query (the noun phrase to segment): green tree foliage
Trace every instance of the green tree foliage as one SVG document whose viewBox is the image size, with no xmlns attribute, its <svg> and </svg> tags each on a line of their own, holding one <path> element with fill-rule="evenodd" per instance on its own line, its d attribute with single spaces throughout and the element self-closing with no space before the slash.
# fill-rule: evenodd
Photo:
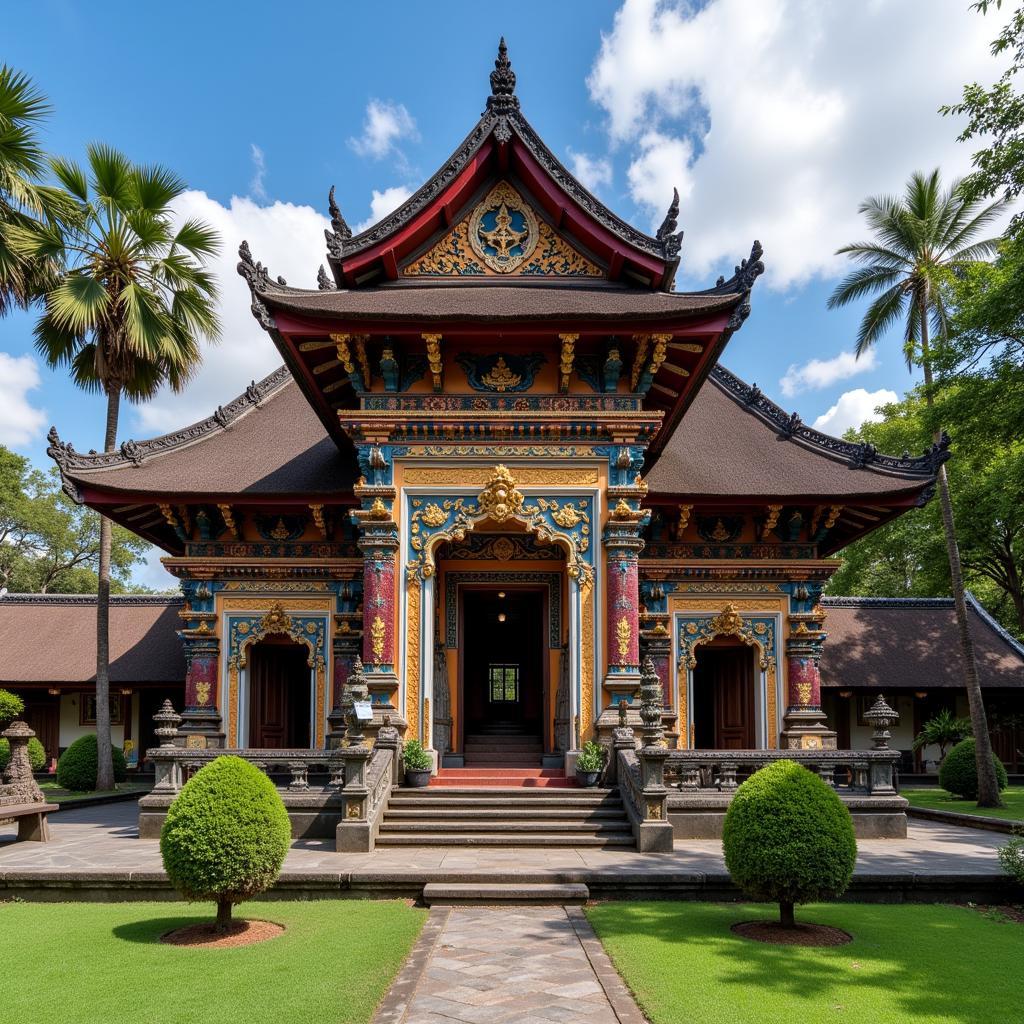
<svg viewBox="0 0 1024 1024">
<path fill-rule="evenodd" d="M 9 723 L 17 718 L 24 713 L 24 702 L 18 695 L 6 690 L 0 689 L 0 727 L 6 728 Z"/>
<path fill-rule="evenodd" d="M 287 811 L 271 780 L 255 766 L 236 756 L 220 756 L 203 768 L 187 782 L 169 809 L 162 831 L 160 845 L 164 866 L 173 885 L 188 899 L 217 901 L 217 928 L 224 931 L 230 923 L 232 906 L 269 888 L 275 882 L 290 844 L 291 832 Z"/>
<path fill-rule="evenodd" d="M 59 786 L 72 791 L 88 792 L 96 789 L 98 766 L 98 746 L 96 734 L 87 734 L 74 741 L 58 759 L 56 778 Z M 123 781 L 126 776 L 126 762 L 121 748 L 114 748 L 113 755 L 114 776 L 117 781 Z"/>
<path fill-rule="evenodd" d="M 943 760 L 939 770 L 939 783 L 941 787 L 956 796 L 969 800 L 978 799 L 979 787 L 974 738 L 960 740 Z M 1008 784 L 1007 773 L 1001 761 L 993 753 L 992 762 L 999 790 L 1005 789 Z"/>
<path fill-rule="evenodd" d="M 164 384 L 181 391 L 201 361 L 199 341 L 219 337 L 220 326 L 216 310 L 217 286 L 206 262 L 220 248 L 216 231 L 197 219 L 175 222 L 174 203 L 186 189 L 184 181 L 161 166 L 136 166 L 117 150 L 103 145 L 89 146 L 87 168 L 57 157 L 49 165 L 72 211 L 58 221 L 39 222 L 10 231 L 15 251 L 24 259 L 56 263 L 59 277 L 42 295 L 44 310 L 34 329 L 36 346 L 51 367 L 68 366 L 76 383 L 87 390 L 101 391 L 106 397 L 105 452 L 115 448 L 121 397 L 147 400 Z M 109 601 L 111 570 L 111 522 L 104 517 L 100 520 L 98 577 L 96 702 L 100 755 L 99 789 L 112 789 L 109 690 Z"/>
<path fill-rule="evenodd" d="M 917 751 L 930 745 L 937 745 L 940 750 L 940 761 L 944 760 L 947 746 L 958 742 L 970 735 L 971 729 L 970 719 L 956 717 L 949 709 L 943 709 L 925 723 L 913 742 L 913 750 Z"/>
<path fill-rule="evenodd" d="M 847 437 L 871 443 L 883 451 L 919 450 L 932 434 L 936 421 L 951 424 L 954 456 L 947 465 L 965 582 L 984 605 L 1004 626 L 1024 636 L 1024 435 L 1012 425 L 1024 414 L 1024 376 L 1004 363 L 983 373 L 961 373 L 936 392 L 930 409 L 918 388 L 902 401 L 883 408 L 883 422 L 865 424 Z M 829 593 L 869 596 L 933 596 L 951 593 L 948 556 L 943 541 L 940 508 L 935 502 L 898 518 L 844 549 L 842 566 L 829 583 Z"/>
<path fill-rule="evenodd" d="M 59 216 L 69 208 L 61 192 L 41 182 L 47 161 L 38 138 L 39 127 L 51 111 L 49 105 L 27 76 L 6 65 L 0 65 L 0 317 L 14 307 L 25 307 L 53 282 L 55 268 L 52 260 L 44 256 L 25 255 L 16 248 L 12 236 L 17 230 L 33 227 L 39 221 Z"/>
<path fill-rule="evenodd" d="M 49 593 L 93 593 L 97 592 L 100 516 L 90 509 L 75 504 L 62 491 L 58 472 L 54 469 L 47 473 L 31 468 L 28 460 L 0 446 L 0 586 L 14 592 Z M 122 527 L 115 526 L 112 533 L 111 562 L 112 588 L 118 593 L 132 588 L 129 582 L 132 569 L 143 561 L 150 545 Z"/>
<path fill-rule="evenodd" d="M 1019 73 L 1024 67 L 1024 6 L 1018 6 L 991 45 L 992 56 L 1009 59 L 1008 65 L 994 85 L 986 87 L 976 82 L 964 86 L 961 102 L 941 107 L 943 113 L 967 118 L 967 123 L 958 140 L 964 142 L 984 140 L 987 144 L 972 155 L 975 171 L 964 180 L 965 194 L 974 199 L 1000 195 L 1007 199 L 1016 199 L 1024 190 L 1024 97 L 1019 88 Z M 982 14 L 1002 8 L 1002 0 L 979 0 L 971 6 Z M 1022 221 L 1019 213 L 1013 223 L 1014 233 L 1021 233 Z"/>
<path fill-rule="evenodd" d="M 857 849 L 851 815 L 837 794 L 815 774 L 793 761 L 779 760 L 759 770 L 740 786 L 728 808 L 723 828 L 723 843 L 726 866 L 737 885 L 752 898 L 779 902 L 781 924 L 793 925 L 793 905 L 837 897 L 845 891 L 852 877 Z"/>
</svg>

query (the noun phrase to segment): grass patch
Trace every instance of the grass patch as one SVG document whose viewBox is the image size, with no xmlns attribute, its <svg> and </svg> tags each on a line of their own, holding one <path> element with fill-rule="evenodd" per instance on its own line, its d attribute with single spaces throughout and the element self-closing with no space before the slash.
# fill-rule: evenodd
<svg viewBox="0 0 1024 1024">
<path fill-rule="evenodd" d="M 99 795 L 111 795 L 106 793 L 101 794 L 96 791 L 73 791 L 62 788 L 55 782 L 39 782 L 38 784 L 48 802 L 59 804 L 70 803 Z M 125 782 L 117 784 L 115 788 L 117 793 L 133 793 L 141 796 L 151 791 L 152 787 L 149 783 L 137 783 Z"/>
<path fill-rule="evenodd" d="M 940 788 L 901 788 L 900 793 L 915 807 L 1014 820 L 1024 821 L 1024 786 L 1011 786 L 1002 792 L 1002 797 L 1006 806 L 1002 808 L 978 808 L 975 802 L 957 797 Z"/>
<path fill-rule="evenodd" d="M 214 906 L 161 903 L 73 904 L 0 903 L 0 963 L 5 964 L 3 1019 L 41 1024 L 90 1024 L 131 1018 L 151 1024 L 301 1024 L 326 1021 L 359 1024 L 367 1023 L 421 929 L 427 913 L 399 901 L 336 900 L 312 902 L 272 901 L 242 904 L 235 916 L 267 919 L 286 926 L 284 935 L 250 947 L 205 950 L 161 944 L 159 935 L 194 922 L 212 920 Z"/>
<path fill-rule="evenodd" d="M 743 939 L 728 931 L 733 923 L 760 918 L 777 919 L 777 908 L 764 905 L 647 902 L 600 904 L 587 909 L 587 916 L 652 1024 L 806 1024 L 810 1022 L 856 1024 L 993 1024 L 1019 1020 L 1024 997 L 1024 926 L 989 919 L 970 908 L 938 905 L 822 904 L 797 908 L 797 920 L 838 926 L 854 935 L 852 944 L 819 949 L 765 945 Z"/>
</svg>

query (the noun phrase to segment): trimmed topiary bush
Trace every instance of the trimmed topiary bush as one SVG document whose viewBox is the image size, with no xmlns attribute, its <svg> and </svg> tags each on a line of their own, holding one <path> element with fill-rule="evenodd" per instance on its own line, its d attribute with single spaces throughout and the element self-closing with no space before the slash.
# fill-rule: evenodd
<svg viewBox="0 0 1024 1024">
<path fill-rule="evenodd" d="M 939 785 L 955 796 L 970 800 L 977 800 L 978 792 L 978 784 L 975 742 L 972 737 L 963 740 L 953 747 L 940 765 L 939 774 Z M 1001 761 L 994 754 L 992 755 L 999 791 L 1004 790 L 1008 784 L 1007 773 Z"/>
<path fill-rule="evenodd" d="M 29 739 L 27 748 L 30 764 L 33 772 L 41 771 L 46 763 L 46 755 L 44 747 L 36 736 Z M 0 773 L 7 769 L 11 754 L 9 740 L 0 737 Z"/>
<path fill-rule="evenodd" d="M 0 728 L 5 728 L 7 724 L 21 716 L 24 711 L 24 701 L 14 693 L 0 688 Z"/>
<path fill-rule="evenodd" d="M 793 761 L 779 760 L 758 771 L 739 787 L 728 809 L 723 828 L 723 842 L 726 865 L 736 884 L 752 898 L 780 903 L 780 924 L 794 925 L 793 905 L 840 896 L 851 880 L 857 850 L 851 815 L 836 793 L 815 774 Z"/>
<path fill-rule="evenodd" d="M 173 885 L 189 900 L 214 900 L 217 904 L 216 929 L 224 931 L 230 926 L 232 906 L 269 888 L 276 880 L 290 844 L 291 832 L 287 811 L 272 781 L 255 766 L 236 756 L 220 756 L 200 770 L 185 785 L 169 809 L 160 840 L 163 864 Z"/>
<path fill-rule="evenodd" d="M 74 741 L 60 757 L 57 765 L 56 780 L 61 787 L 73 791 L 85 792 L 94 790 L 96 786 L 98 763 L 97 738 L 95 734 L 87 734 Z M 115 746 L 112 751 L 115 781 L 123 781 L 126 776 L 126 763 L 122 750 Z"/>
</svg>

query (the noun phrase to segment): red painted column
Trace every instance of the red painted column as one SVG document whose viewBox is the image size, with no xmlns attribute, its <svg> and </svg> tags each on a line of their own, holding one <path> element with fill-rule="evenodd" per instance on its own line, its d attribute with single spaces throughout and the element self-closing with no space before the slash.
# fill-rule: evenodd
<svg viewBox="0 0 1024 1024">
<path fill-rule="evenodd" d="M 635 550 L 623 549 L 610 549 L 608 555 L 607 618 L 607 649 L 608 664 L 622 669 L 638 670 L 640 664 L 639 641 L 639 595 L 637 554 Z"/>
<path fill-rule="evenodd" d="M 372 557 L 367 559 L 364 565 L 363 649 L 362 660 L 367 667 L 393 667 L 395 663 L 394 644 L 394 623 L 395 577 L 393 552 L 389 552 L 390 557 Z"/>
</svg>

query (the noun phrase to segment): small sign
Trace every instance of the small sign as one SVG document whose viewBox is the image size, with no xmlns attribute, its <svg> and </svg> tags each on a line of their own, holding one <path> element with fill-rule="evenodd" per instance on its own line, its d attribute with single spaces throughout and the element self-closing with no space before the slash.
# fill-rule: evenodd
<svg viewBox="0 0 1024 1024">
<path fill-rule="evenodd" d="M 370 701 L 356 701 L 354 704 L 354 709 L 357 720 L 361 722 L 371 721 L 373 718 L 372 706 Z"/>
</svg>

